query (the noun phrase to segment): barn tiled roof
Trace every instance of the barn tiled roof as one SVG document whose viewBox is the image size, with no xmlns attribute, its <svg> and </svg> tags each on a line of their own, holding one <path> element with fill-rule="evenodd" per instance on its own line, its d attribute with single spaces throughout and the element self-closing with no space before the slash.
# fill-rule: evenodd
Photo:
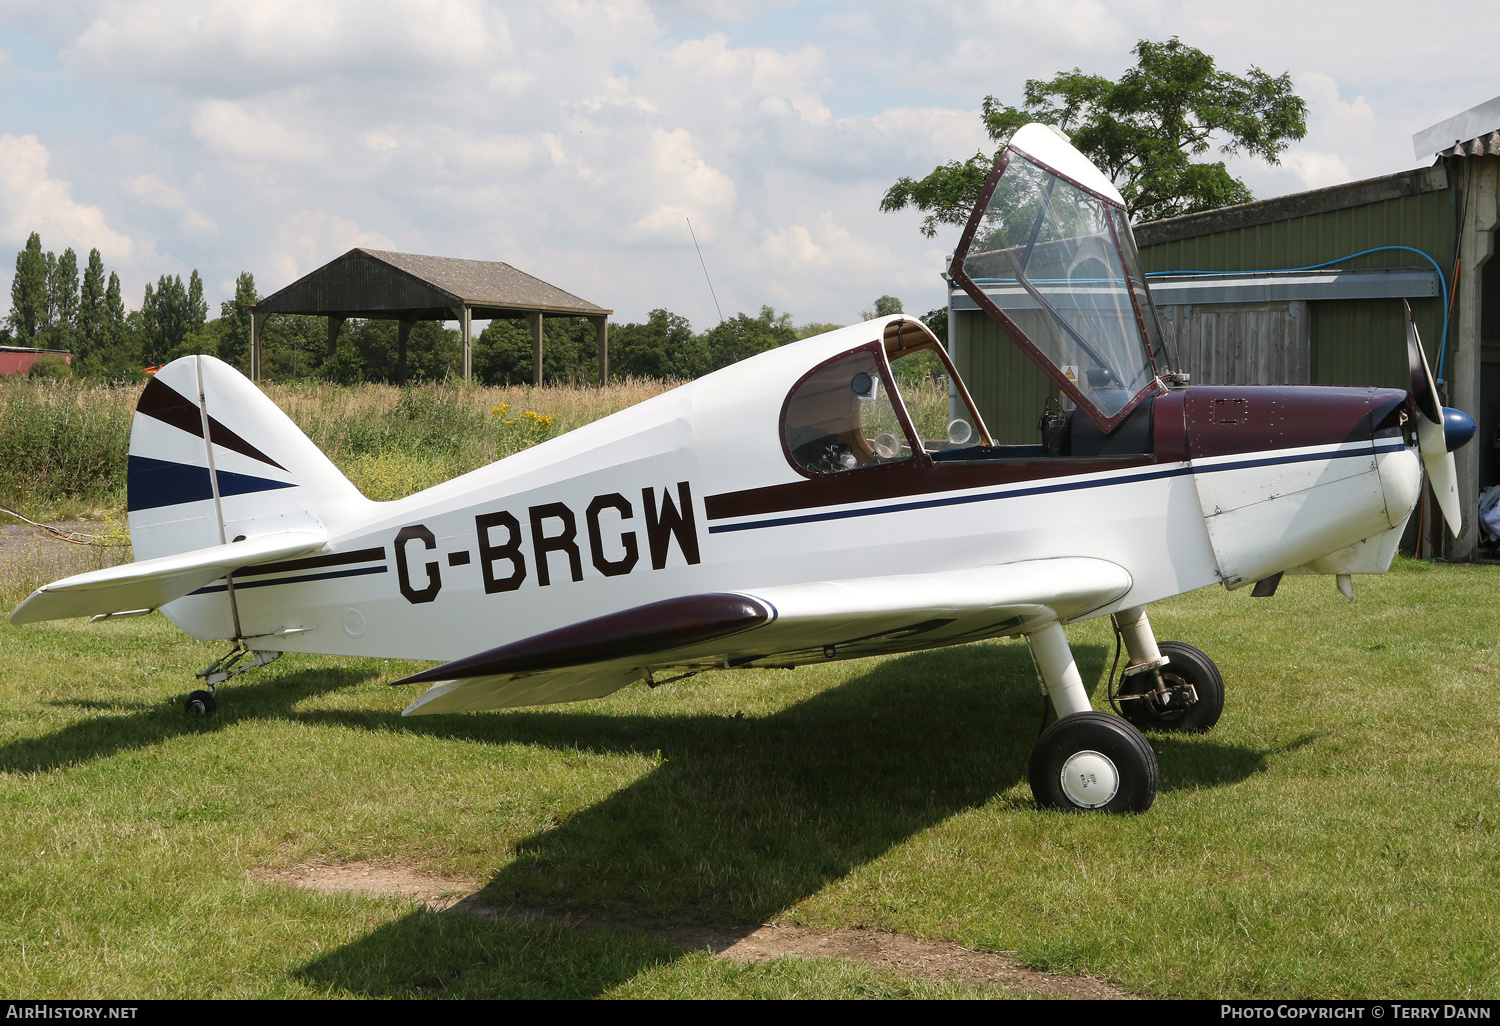
<svg viewBox="0 0 1500 1026">
<path fill-rule="evenodd" d="M 502 262 L 472 260 L 355 248 L 257 303 L 257 309 L 263 312 L 355 316 L 423 316 L 443 318 L 455 307 L 468 306 L 482 319 L 486 312 L 541 312 L 555 315 L 597 317 L 606 316 L 613 311 L 585 300 Z"/>
<path fill-rule="evenodd" d="M 565 312 L 581 316 L 606 314 L 611 312 L 519 270 L 504 262 L 474 260 L 362 249 L 367 254 L 442 288 L 469 305 L 537 309 L 553 312 Z"/>
</svg>

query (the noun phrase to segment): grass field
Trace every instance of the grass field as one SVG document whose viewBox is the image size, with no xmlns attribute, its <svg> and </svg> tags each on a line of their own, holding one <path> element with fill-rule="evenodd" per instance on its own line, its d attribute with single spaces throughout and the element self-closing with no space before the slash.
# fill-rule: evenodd
<svg viewBox="0 0 1500 1026">
<path fill-rule="evenodd" d="M 1148 996 L 1494 996 L 1500 985 L 1496 679 L 1494 571 L 1403 562 L 1345 603 L 1326 578 L 1288 578 L 1273 600 L 1208 590 L 1155 606 L 1159 635 L 1198 643 L 1220 661 L 1230 692 L 1224 721 L 1207 737 L 1154 739 L 1164 786 L 1154 809 L 1139 818 L 1076 817 L 1037 811 L 1024 778 L 1041 706 L 1025 646 L 1017 641 L 816 668 L 707 675 L 652 692 L 638 685 L 601 702 L 497 714 L 401 719 L 410 692 L 385 686 L 412 664 L 291 656 L 224 690 L 222 715 L 208 723 L 185 720 L 179 706 L 194 671 L 216 654 L 154 616 L 105 625 L 0 626 L 0 807 L 11 825 L 0 840 L 0 992 L 52 996 L 971 996 L 972 985 L 929 983 L 835 960 L 734 965 L 630 931 L 602 932 L 430 911 L 402 899 L 319 895 L 252 879 L 256 870 L 364 861 L 488 880 L 482 901 L 672 923 L 796 922 L 824 928 L 861 925 L 1019 953 L 1033 967 L 1100 976 Z M 1092 622 L 1070 630 L 1087 680 L 1098 681 L 1111 653 L 1107 628 Z"/>
</svg>

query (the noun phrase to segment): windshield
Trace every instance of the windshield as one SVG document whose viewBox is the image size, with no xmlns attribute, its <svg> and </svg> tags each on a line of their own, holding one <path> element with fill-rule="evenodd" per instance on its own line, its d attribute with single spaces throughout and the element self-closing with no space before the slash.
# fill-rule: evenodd
<svg viewBox="0 0 1500 1026">
<path fill-rule="evenodd" d="M 1003 172 L 977 221 L 971 221 L 972 236 L 959 266 L 961 284 L 1013 335 L 1018 328 L 1039 356 L 1059 372 L 1068 394 L 1102 421 L 1113 421 L 1158 375 L 1150 356 L 1161 349 L 1161 337 L 1123 210 L 1082 189 L 1012 149 Z"/>
</svg>

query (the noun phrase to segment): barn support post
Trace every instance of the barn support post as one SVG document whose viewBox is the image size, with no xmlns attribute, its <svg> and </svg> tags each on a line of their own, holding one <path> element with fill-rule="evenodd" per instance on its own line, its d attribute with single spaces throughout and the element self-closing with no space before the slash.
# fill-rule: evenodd
<svg viewBox="0 0 1500 1026">
<path fill-rule="evenodd" d="M 609 379 L 608 333 L 607 317 L 601 316 L 593 319 L 595 323 L 598 348 L 599 382 L 601 386 L 607 384 Z"/>
<path fill-rule="evenodd" d="M 252 381 L 260 382 L 262 373 L 262 339 L 264 326 L 269 313 L 257 310 L 252 310 L 251 317 L 250 362 L 250 376 Z"/>
<path fill-rule="evenodd" d="M 528 313 L 527 316 L 533 335 L 534 382 L 536 386 L 541 386 L 543 382 L 543 314 L 539 311 Z"/>
<path fill-rule="evenodd" d="M 462 363 L 463 379 L 466 384 L 470 383 L 472 374 L 472 309 L 466 304 L 462 306 L 453 308 L 454 315 L 459 322 L 462 344 Z"/>
<path fill-rule="evenodd" d="M 327 347 L 327 356 L 331 358 L 335 354 L 341 329 L 348 317 L 342 315 L 329 315 L 328 320 Z"/>
<path fill-rule="evenodd" d="M 412 319 L 403 317 L 398 321 L 398 337 L 396 379 L 398 385 L 405 385 L 407 380 L 408 344 L 411 330 L 414 322 Z"/>
<path fill-rule="evenodd" d="M 1494 254 L 1496 229 L 1500 224 L 1500 156 L 1477 156 L 1460 158 L 1468 167 L 1452 177 L 1465 183 L 1467 195 L 1460 200 L 1467 212 L 1460 226 L 1459 256 L 1461 265 L 1456 276 L 1457 299 L 1454 326 L 1444 375 L 1448 380 L 1448 403 L 1477 417 L 1481 401 L 1482 270 Z M 1476 557 L 1478 545 L 1478 491 L 1481 438 L 1455 452 L 1463 523 L 1462 533 L 1448 545 L 1451 560 L 1470 561 Z"/>
</svg>

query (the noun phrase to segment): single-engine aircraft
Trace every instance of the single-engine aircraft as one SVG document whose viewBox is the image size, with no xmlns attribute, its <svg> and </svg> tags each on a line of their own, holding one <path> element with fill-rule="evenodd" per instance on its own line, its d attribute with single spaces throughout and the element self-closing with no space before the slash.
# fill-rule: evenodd
<svg viewBox="0 0 1500 1026">
<path fill-rule="evenodd" d="M 1035 123 L 1017 132 L 991 171 L 950 266 L 951 276 L 1057 385 L 1032 444 L 995 444 L 942 343 L 917 319 L 884 316 L 766 352 L 398 502 L 367 500 L 268 398 L 234 369 L 206 355 L 168 364 L 143 389 L 129 446 L 128 521 L 136 562 L 43 585 L 10 614 L 14 624 L 85 615 L 105 620 L 158 610 L 195 638 L 233 640 L 231 652 L 205 669 L 188 711 L 212 713 L 218 683 L 289 651 L 441 661 L 394 684 L 431 684 L 406 714 L 487 710 L 600 698 L 641 679 L 653 685 L 711 669 L 782 667 L 1025 636 L 1056 719 L 1037 740 L 1028 774 L 1038 804 L 1059 809 L 1143 812 L 1155 799 L 1159 769 L 1142 730 L 1205 731 L 1221 716 L 1225 688 L 1214 662 L 1192 645 L 1156 641 L 1145 609 L 1151 602 L 1214 584 L 1269 593 L 1288 570 L 1333 575 L 1347 595 L 1351 574 L 1385 572 L 1419 496 L 1424 463 L 1450 530 L 1460 526 L 1453 451 L 1474 431 L 1466 414 L 1442 407 L 1409 318 L 1410 389 L 1184 385 L 1171 366 L 1119 190 L 1055 129 Z M 1094 711 L 1064 634 L 1069 622 L 1110 615 L 1129 655 L 1118 693 L 1123 716 Z M 947 406 L 906 401 L 924 375 L 950 383 Z"/>
</svg>

